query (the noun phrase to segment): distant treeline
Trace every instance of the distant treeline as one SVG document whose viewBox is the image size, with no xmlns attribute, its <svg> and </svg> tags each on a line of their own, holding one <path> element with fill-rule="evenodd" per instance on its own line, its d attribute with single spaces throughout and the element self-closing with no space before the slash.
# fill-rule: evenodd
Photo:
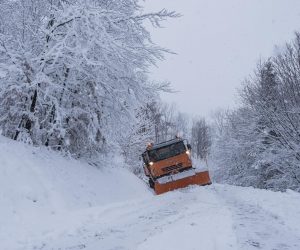
<svg viewBox="0 0 300 250">
<path fill-rule="evenodd" d="M 215 115 L 214 124 L 214 145 L 211 154 L 211 158 L 216 168 L 215 173 L 216 180 L 228 183 L 278 190 L 294 189 L 300 192 L 300 34 L 296 33 L 293 41 L 288 43 L 269 59 L 258 64 L 254 74 L 245 81 L 239 93 L 240 105 L 235 111 L 220 111 Z"/>
</svg>

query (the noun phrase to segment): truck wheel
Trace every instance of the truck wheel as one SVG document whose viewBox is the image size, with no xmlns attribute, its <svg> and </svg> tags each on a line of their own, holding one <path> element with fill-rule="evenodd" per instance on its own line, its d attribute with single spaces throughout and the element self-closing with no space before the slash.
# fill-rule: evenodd
<svg viewBox="0 0 300 250">
<path fill-rule="evenodd" d="M 154 183 L 152 179 L 149 179 L 149 184 L 150 188 L 154 189 Z"/>
</svg>

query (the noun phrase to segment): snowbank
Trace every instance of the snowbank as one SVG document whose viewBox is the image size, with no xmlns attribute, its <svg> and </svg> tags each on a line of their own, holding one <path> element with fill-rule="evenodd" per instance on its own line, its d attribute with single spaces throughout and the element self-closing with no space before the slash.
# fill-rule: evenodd
<svg viewBox="0 0 300 250">
<path fill-rule="evenodd" d="M 58 154 L 44 149 L 37 148 L 0 137 L 0 235 L 1 249 L 16 249 L 19 241 L 26 241 L 33 234 L 49 230 L 49 225 L 58 218 L 63 218 L 65 214 L 81 209 L 109 204 L 136 199 L 142 197 L 144 198 L 152 194 L 148 190 L 146 185 L 125 169 L 114 165 L 105 167 L 98 169 L 85 163 L 70 159 L 65 158 Z"/>
</svg>

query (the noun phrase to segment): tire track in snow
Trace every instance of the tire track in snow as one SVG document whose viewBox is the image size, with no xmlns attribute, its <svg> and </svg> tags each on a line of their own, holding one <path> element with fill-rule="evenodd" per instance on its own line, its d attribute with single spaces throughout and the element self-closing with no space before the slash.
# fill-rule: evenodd
<svg viewBox="0 0 300 250">
<path fill-rule="evenodd" d="M 268 250 L 300 250 L 300 235 L 295 234 L 294 231 L 289 228 L 282 219 L 259 206 L 259 204 L 254 204 L 242 200 L 232 192 L 234 190 L 227 190 L 225 186 L 216 186 L 216 192 L 223 201 L 224 205 L 231 209 L 233 219 L 235 221 L 234 225 L 239 245 L 239 249 L 246 250 L 255 250 L 259 249 Z"/>
</svg>

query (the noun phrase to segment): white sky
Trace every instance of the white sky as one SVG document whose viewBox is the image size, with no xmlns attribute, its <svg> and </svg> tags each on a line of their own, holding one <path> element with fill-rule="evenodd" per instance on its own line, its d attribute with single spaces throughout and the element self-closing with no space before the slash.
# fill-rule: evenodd
<svg viewBox="0 0 300 250">
<path fill-rule="evenodd" d="M 236 91 L 245 77 L 252 73 L 257 63 L 260 58 L 267 58 L 273 54 L 275 45 L 282 45 L 293 37 L 294 31 L 300 30 L 300 0 L 144 0 L 145 11 L 157 11 L 163 8 L 180 12 L 183 16 L 177 19 L 171 19 L 165 22 L 163 29 L 152 29 L 153 40 L 161 46 L 168 48 L 177 53 L 177 55 L 168 55 L 165 61 L 158 63 L 158 68 L 154 68 L 150 78 L 157 80 L 167 80 L 171 81 L 173 88 L 181 92 L 174 94 L 162 94 L 162 100 L 176 103 L 179 110 L 193 115 L 208 116 L 214 110 L 218 108 L 234 107 L 236 100 Z"/>
</svg>

